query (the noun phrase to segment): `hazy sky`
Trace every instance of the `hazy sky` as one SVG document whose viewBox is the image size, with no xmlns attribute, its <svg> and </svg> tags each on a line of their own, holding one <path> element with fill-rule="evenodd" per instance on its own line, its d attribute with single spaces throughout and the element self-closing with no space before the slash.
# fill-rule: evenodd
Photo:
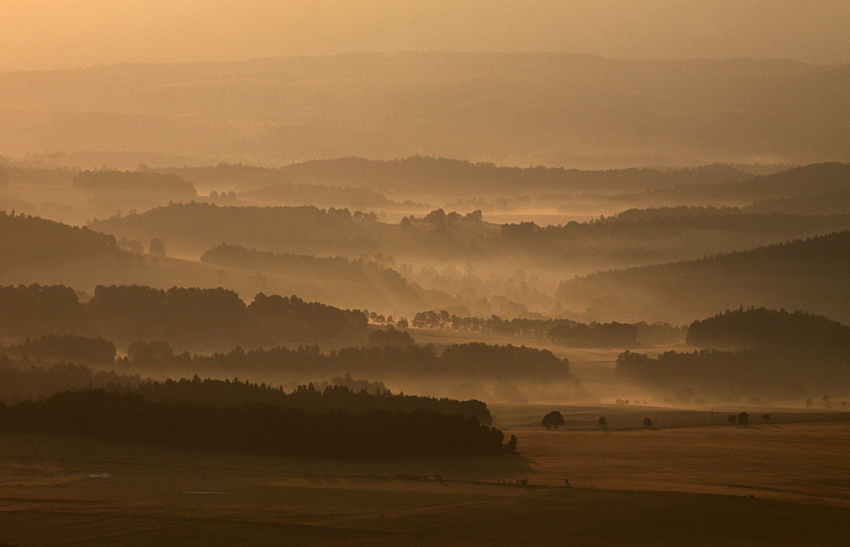
<svg viewBox="0 0 850 547">
<path fill-rule="evenodd" d="M 588 53 L 620 58 L 783 57 L 815 62 L 850 63 L 850 0 L 320 0 L 0 0 L 0 70 L 70 68 L 105 63 L 233 60 L 301 54 L 318 55 L 357 51 L 444 50 L 482 51 L 555 51 Z"/>
</svg>

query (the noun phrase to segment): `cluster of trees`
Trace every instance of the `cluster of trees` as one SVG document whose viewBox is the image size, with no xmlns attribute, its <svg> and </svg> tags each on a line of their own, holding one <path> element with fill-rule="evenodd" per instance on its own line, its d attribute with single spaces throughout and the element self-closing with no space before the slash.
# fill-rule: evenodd
<svg viewBox="0 0 850 547">
<path fill-rule="evenodd" d="M 98 232 L 85 227 L 74 227 L 36 217 L 0 211 L 0 261 L 4 266 L 25 265 L 54 265 L 74 261 L 89 260 L 118 254 L 118 248 L 115 237 Z"/>
<path fill-rule="evenodd" d="M 414 340 L 406 330 L 397 330 L 393 328 L 383 330 L 378 330 L 374 331 L 369 335 L 368 344 L 371 347 L 385 347 L 390 346 L 403 348 L 411 346 L 415 344 Z"/>
<path fill-rule="evenodd" d="M 196 196 L 197 194 L 193 184 L 174 174 L 164 174 L 147 171 L 90 171 L 86 170 L 78 174 L 73 181 L 74 187 L 101 191 L 138 191 L 153 192 L 177 195 Z"/>
<path fill-rule="evenodd" d="M 456 344 L 447 347 L 438 355 L 431 346 L 348 347 L 322 354 L 318 346 L 301 346 L 296 349 L 281 347 L 245 351 L 240 346 L 228 352 L 205 355 L 174 354 L 168 346 L 161 343 L 142 343 L 134 344 L 134 352 L 126 363 L 119 359 L 119 364 L 128 366 L 128 370 L 138 370 L 144 367 L 202 373 L 225 378 L 237 374 L 254 377 L 271 375 L 302 379 L 312 379 L 343 374 L 394 379 L 404 378 L 455 379 L 494 379 L 535 381 L 563 378 L 569 376 L 569 363 L 567 359 L 560 359 L 547 350 L 512 345 L 502 346 L 479 343 Z"/>
<path fill-rule="evenodd" d="M 447 214 L 441 207 L 430 212 L 421 219 L 411 215 L 408 217 L 403 217 L 400 223 L 402 227 L 410 227 L 413 222 L 421 221 L 425 223 L 430 224 L 437 228 L 450 226 L 457 223 L 464 222 L 483 222 L 483 214 L 481 210 L 476 210 L 465 215 L 453 211 Z"/>
<path fill-rule="evenodd" d="M 72 288 L 60 285 L 50 286 L 31 284 L 32 285 L 4 286 L 0 287 L 0 331 L 10 337 L 41 336 L 47 333 L 67 333 L 88 334 L 89 327 L 84 310 L 78 299 L 78 295 Z"/>
<path fill-rule="evenodd" d="M 8 334 L 23 336 L 40 336 L 46 333 L 101 335 L 113 340 L 129 341 L 141 338 L 166 340 L 188 346 L 203 345 L 218 347 L 240 344 L 254 346 L 285 341 L 305 342 L 352 337 L 359 340 L 366 336 L 367 316 L 359 310 L 345 310 L 314 302 L 306 302 L 295 296 L 287 297 L 259 293 L 250 305 L 246 305 L 235 292 L 226 289 L 172 288 L 166 291 L 145 286 L 98 286 L 89 302 L 81 304 L 74 290 L 63 286 L 31 286 L 0 287 L 0 327 Z"/>
<path fill-rule="evenodd" d="M 772 310 L 762 307 L 758 308 L 752 307 L 745 309 L 742 305 L 739 309 L 725 312 L 703 320 L 694 321 L 690 326 L 686 340 L 689 345 L 706 348 L 752 348 L 765 347 L 780 348 L 818 353 L 840 351 L 850 355 L 850 327 L 822 316 L 800 311 Z"/>
<path fill-rule="evenodd" d="M 628 324 L 614 322 L 606 323 L 583 323 L 567 319 L 531 319 L 515 318 L 507 320 L 494 315 L 489 318 L 469 317 L 462 317 L 449 313 L 445 310 L 439 311 L 430 310 L 416 313 L 411 323 L 414 328 L 438 328 L 480 333 L 489 333 L 508 336 L 520 336 L 548 338 L 557 343 L 574 347 L 632 347 L 644 344 L 657 344 L 677 342 L 683 338 L 684 330 L 665 323 L 648 324 L 644 322 Z"/>
<path fill-rule="evenodd" d="M 232 406 L 186 401 L 149 401 L 139 394 L 100 390 L 83 390 L 59 393 L 40 401 L 24 401 L 0 411 L 0 431 L 50 434 L 158 444 L 208 450 L 231 450 L 280 455 L 340 458 L 375 458 L 499 454 L 504 452 L 502 432 L 480 424 L 476 418 L 421 411 L 398 413 L 382 410 L 369 410 L 364 414 L 353 414 L 341 410 L 319 413 L 269 404 L 255 403 Z"/>
</svg>

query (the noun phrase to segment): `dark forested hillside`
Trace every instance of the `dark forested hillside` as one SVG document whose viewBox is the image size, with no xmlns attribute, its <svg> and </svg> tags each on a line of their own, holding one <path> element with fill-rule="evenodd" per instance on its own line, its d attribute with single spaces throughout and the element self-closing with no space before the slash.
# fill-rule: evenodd
<svg viewBox="0 0 850 547">
<path fill-rule="evenodd" d="M 387 390 L 376 393 L 369 393 L 365 391 L 355 392 L 346 386 L 330 385 L 321 390 L 316 388 L 313 383 L 302 385 L 289 393 L 280 388 L 240 381 L 204 379 L 195 376 L 191 379 L 169 380 L 162 382 L 146 381 L 131 390 L 152 401 L 159 402 L 171 402 L 188 401 L 230 406 L 249 404 L 266 404 L 323 413 L 341 410 L 355 414 L 363 414 L 376 409 L 397 412 L 425 411 L 446 414 L 460 414 L 467 418 L 474 417 L 484 425 L 491 425 L 492 417 L 485 403 L 475 400 L 460 401 L 446 398 L 438 398 L 399 394 L 393 394 Z"/>
<path fill-rule="evenodd" d="M 790 313 L 784 310 L 771 310 L 764 308 L 750 308 L 746 309 L 742 307 L 736 310 L 725 312 L 706 319 L 695 321 L 689 327 L 686 342 L 694 346 L 708 348 L 745 348 L 749 347 L 762 348 L 769 347 L 799 350 L 816 353 L 831 353 L 842 351 L 850 354 L 850 327 L 822 316 L 798 311 Z"/>
<path fill-rule="evenodd" d="M 813 396 L 820 398 L 825 394 L 840 397 L 850 396 L 850 369 L 845 352 L 842 356 L 768 348 L 733 351 L 702 350 L 688 353 L 670 351 L 655 357 L 626 351 L 617 358 L 615 372 L 623 377 L 658 390 L 684 404 L 691 404 L 702 398 L 704 404 L 719 402 L 727 403 L 758 402 L 763 398 L 799 402 Z"/>
<path fill-rule="evenodd" d="M 558 298 L 569 308 L 593 307 L 599 314 L 620 320 L 657 319 L 678 322 L 690 322 L 697 316 L 708 316 L 743 305 L 773 308 L 797 309 L 845 322 L 850 321 L 850 286 L 846 281 L 850 276 L 850 230 L 817 237 L 758 248 L 751 251 L 719 255 L 698 260 L 603 272 L 560 283 Z"/>
<path fill-rule="evenodd" d="M 41 265 L 53 265 L 118 255 L 119 251 L 114 237 L 85 227 L 74 227 L 36 217 L 0 211 L 0 262 L 3 267 Z"/>
</svg>

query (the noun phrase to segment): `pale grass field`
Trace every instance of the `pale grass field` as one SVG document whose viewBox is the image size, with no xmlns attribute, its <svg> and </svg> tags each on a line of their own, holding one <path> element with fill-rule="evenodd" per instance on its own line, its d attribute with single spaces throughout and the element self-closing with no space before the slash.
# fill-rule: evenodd
<svg viewBox="0 0 850 547">
<path fill-rule="evenodd" d="M 0 434 L 0 542 L 21 546 L 81 545 L 553 545 L 846 545 L 850 534 L 850 421 L 742 427 L 724 426 L 622 431 L 548 431 L 533 427 L 505 431 L 518 435 L 521 454 L 512 457 L 364 462 L 321 461 L 186 451 L 44 436 Z M 429 475 L 431 480 L 397 479 L 396 474 Z"/>
</svg>

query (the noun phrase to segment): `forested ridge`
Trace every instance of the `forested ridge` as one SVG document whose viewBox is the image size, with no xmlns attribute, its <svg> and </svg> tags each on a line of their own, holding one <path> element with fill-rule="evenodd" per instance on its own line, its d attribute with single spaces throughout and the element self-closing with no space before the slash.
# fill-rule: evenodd
<svg viewBox="0 0 850 547">
<path fill-rule="evenodd" d="M 465 192 L 478 190 L 495 191 L 513 191 L 517 188 L 528 190 L 593 191 L 658 188 L 684 184 L 742 180 L 752 177 L 748 173 L 730 166 L 718 164 L 698 167 L 672 169 L 632 168 L 601 170 L 586 170 L 540 166 L 523 168 L 499 166 L 486 162 L 477 162 L 439 157 L 413 156 L 395 160 L 378 160 L 356 157 L 321 160 L 309 160 L 278 168 L 264 168 L 244 165 L 222 164 L 206 167 L 160 169 L 161 172 L 177 173 L 188 180 L 223 183 L 249 181 L 267 186 L 274 184 L 334 184 L 377 188 L 398 191 L 403 189 L 420 190 L 424 184 L 438 193 L 456 194 L 461 188 Z"/>
<path fill-rule="evenodd" d="M 97 336 L 128 342 L 142 338 L 167 340 L 182 346 L 206 345 L 221 346 L 247 345 L 253 346 L 284 341 L 307 342 L 350 337 L 365 338 L 367 318 L 360 310 L 345 310 L 315 302 L 306 302 L 295 296 L 288 297 L 259 293 L 248 306 L 234 291 L 224 289 L 172 288 L 167 291 L 144 286 L 98 286 L 89 302 L 82 303 L 73 289 L 62 286 L 43 286 L 35 285 L 0 287 L 0 325 L 7 336 L 40 336 L 51 333 Z"/>
</svg>

